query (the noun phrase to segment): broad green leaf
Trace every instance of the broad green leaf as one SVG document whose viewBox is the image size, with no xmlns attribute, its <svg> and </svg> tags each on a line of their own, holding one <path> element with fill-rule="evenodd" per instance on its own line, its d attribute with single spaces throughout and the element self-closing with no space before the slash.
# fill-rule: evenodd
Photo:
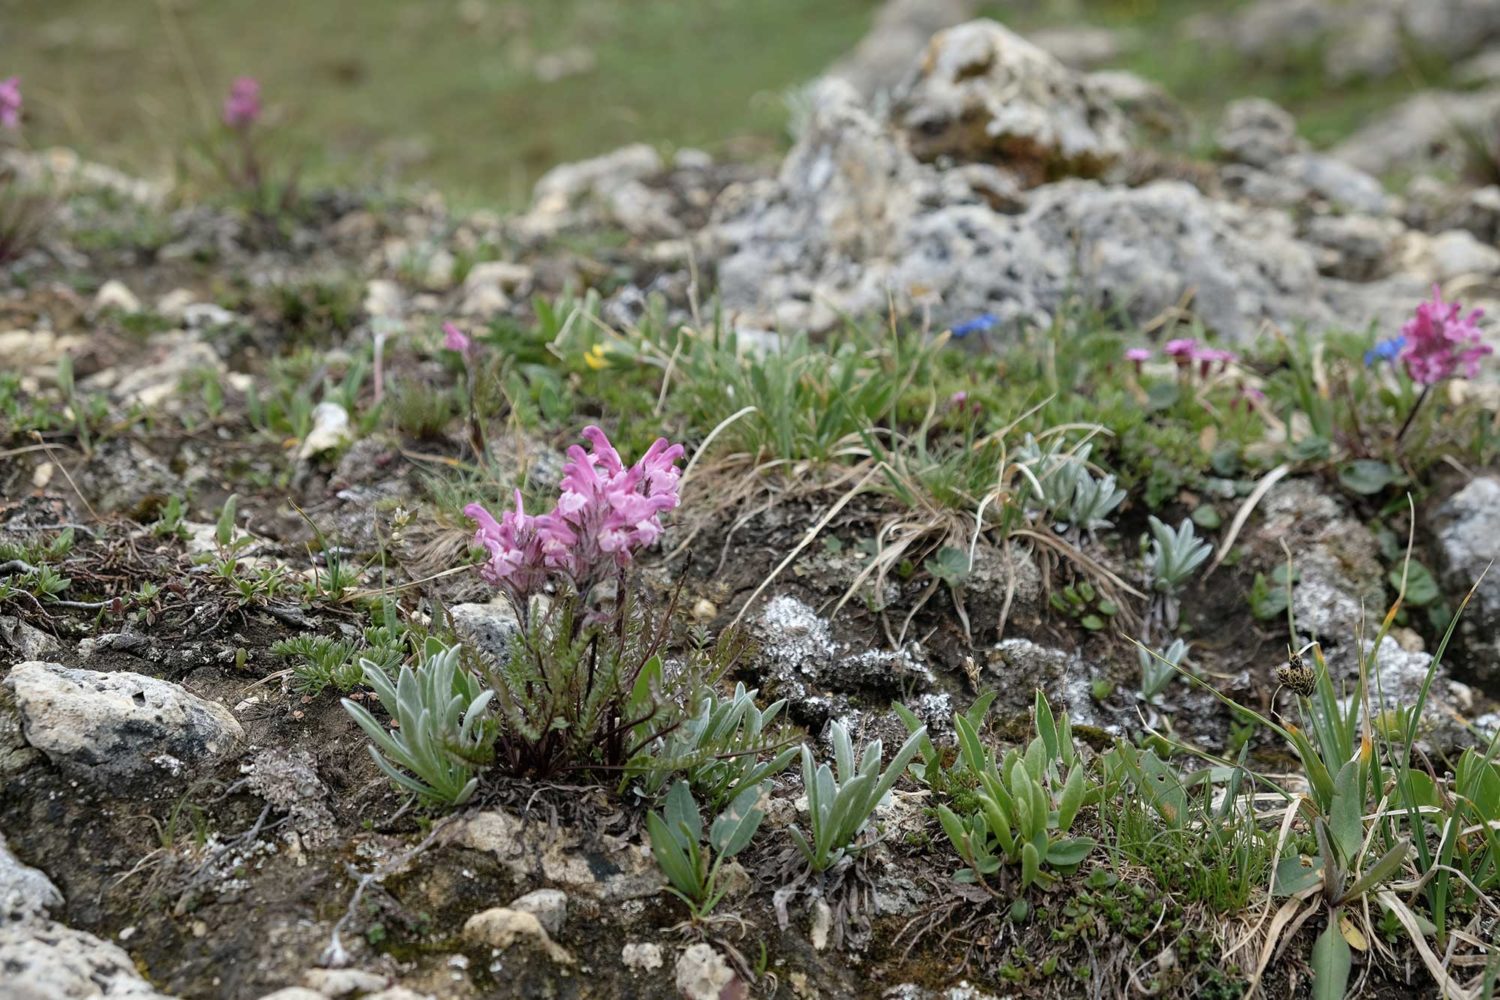
<svg viewBox="0 0 1500 1000">
<path fill-rule="evenodd" d="M 747 846 L 763 820 L 765 814 L 756 807 L 760 794 L 760 787 L 756 785 L 744 790 L 733 800 L 728 808 L 714 821 L 710 831 L 710 841 L 720 858 L 729 858 L 735 856 Z"/>
<path fill-rule="evenodd" d="M 1094 846 L 1093 838 L 1081 837 L 1079 838 L 1061 839 L 1051 843 L 1047 851 L 1047 861 L 1051 866 L 1066 867 L 1080 864 L 1087 856 Z"/>
<path fill-rule="evenodd" d="M 1351 950 L 1335 921 L 1331 921 L 1314 943 L 1310 962 L 1313 972 L 1313 997 L 1317 1000 L 1343 1000 L 1347 988 L 1352 962 Z"/>
<path fill-rule="evenodd" d="M 679 780 L 672 786 L 667 795 L 664 806 L 664 818 L 667 825 L 672 831 L 683 830 L 688 842 L 697 843 L 702 837 L 702 821 L 696 804 L 686 781 Z"/>
<path fill-rule="evenodd" d="M 1359 760 L 1350 760 L 1341 767 L 1335 780 L 1333 797 L 1328 822 L 1339 856 L 1345 867 L 1352 867 L 1363 843 L 1364 827 L 1362 817 L 1364 802 L 1364 768 Z"/>
<path fill-rule="evenodd" d="M 1379 493 L 1392 484 L 1398 477 L 1400 471 L 1386 463 L 1369 459 L 1360 459 L 1345 463 L 1340 467 L 1338 477 L 1341 485 L 1353 492 L 1363 495 L 1371 495 Z"/>
<path fill-rule="evenodd" d="M 1273 888 L 1274 893 L 1279 896 L 1292 896 L 1321 885 L 1323 877 L 1321 869 L 1303 864 L 1304 859 L 1299 856 L 1281 858 L 1276 867 Z"/>
</svg>

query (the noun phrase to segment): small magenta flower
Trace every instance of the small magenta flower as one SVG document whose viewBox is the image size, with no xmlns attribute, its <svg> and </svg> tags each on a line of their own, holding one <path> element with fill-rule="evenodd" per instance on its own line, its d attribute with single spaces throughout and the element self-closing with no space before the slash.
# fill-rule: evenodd
<svg viewBox="0 0 1500 1000">
<path fill-rule="evenodd" d="M 1434 286 L 1432 300 L 1419 303 L 1413 316 L 1401 329 L 1405 343 L 1397 354 L 1408 375 L 1417 383 L 1428 386 L 1453 376 L 1462 368 L 1464 377 L 1473 378 L 1477 375 L 1480 360 L 1493 352 L 1493 348 L 1481 342 L 1478 320 L 1483 316 L 1482 310 L 1475 309 L 1466 317 L 1461 316 L 1460 303 L 1444 303 L 1438 287 Z"/>
<path fill-rule="evenodd" d="M 1398 335 L 1398 336 L 1379 341 L 1369 350 L 1365 352 L 1364 361 L 1365 367 L 1370 367 L 1380 361 L 1391 362 L 1397 358 L 1406 344 L 1406 337 Z"/>
<path fill-rule="evenodd" d="M 1190 338 L 1181 338 L 1168 341 L 1164 348 L 1164 352 L 1181 368 L 1187 367 L 1196 357 L 1199 346 L 1197 340 Z"/>
<path fill-rule="evenodd" d="M 224 124 L 233 129 L 246 130 L 255 124 L 262 116 L 261 85 L 255 77 L 241 76 L 233 81 L 223 104 L 222 117 Z"/>
<path fill-rule="evenodd" d="M 466 360 L 471 359 L 475 351 L 472 340 L 454 324 L 446 321 L 442 326 L 444 337 L 443 345 L 444 349 L 460 353 Z"/>
<path fill-rule="evenodd" d="M 1238 355 L 1228 350 L 1208 347 L 1195 347 L 1190 357 L 1199 364 L 1199 377 L 1207 378 L 1213 366 L 1218 364 L 1220 371 L 1229 364 L 1238 361 Z"/>
<path fill-rule="evenodd" d="M 952 327 L 951 332 L 954 339 L 962 339 L 974 333 L 981 333 L 988 332 L 996 327 L 999 321 L 995 315 L 990 313 L 985 313 Z"/>
<path fill-rule="evenodd" d="M 0 81 L 0 127 L 13 130 L 19 128 L 23 103 L 19 76 L 12 76 Z"/>
<path fill-rule="evenodd" d="M 1151 358 L 1152 352 L 1146 348 L 1129 348 L 1124 353 L 1124 358 L 1133 365 L 1137 375 L 1141 374 L 1144 363 Z"/>
<path fill-rule="evenodd" d="M 964 407 L 968 400 L 968 391 L 960 390 L 951 394 L 948 401 L 950 405 L 960 408 Z"/>
</svg>

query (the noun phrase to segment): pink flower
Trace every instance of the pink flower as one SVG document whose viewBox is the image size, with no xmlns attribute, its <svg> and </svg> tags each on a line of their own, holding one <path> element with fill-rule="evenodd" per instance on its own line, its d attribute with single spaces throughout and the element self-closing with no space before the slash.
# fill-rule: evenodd
<svg viewBox="0 0 1500 1000">
<path fill-rule="evenodd" d="M 260 119 L 262 113 L 261 94 L 261 87 L 257 79 L 243 75 L 233 81 L 223 104 L 222 117 L 224 124 L 233 129 L 246 130 Z"/>
<path fill-rule="evenodd" d="M 1152 352 L 1146 348 L 1131 348 L 1124 351 L 1124 358 L 1138 366 L 1151 358 Z"/>
<path fill-rule="evenodd" d="M 1199 373 L 1201 378 L 1207 378 L 1213 365 L 1218 364 L 1221 369 L 1230 363 L 1238 361 L 1238 356 L 1233 352 L 1217 348 L 1203 347 L 1196 347 L 1189 357 L 1199 363 Z"/>
<path fill-rule="evenodd" d="M 967 391 L 959 390 L 951 394 L 948 401 L 950 405 L 961 408 L 968 402 L 968 395 Z"/>
<path fill-rule="evenodd" d="M 1199 348 L 1198 342 L 1191 338 L 1182 338 L 1168 341 L 1164 349 L 1165 353 L 1170 357 L 1180 366 L 1186 366 L 1194 357 Z"/>
<path fill-rule="evenodd" d="M 13 76 L 0 81 L 0 126 L 10 130 L 19 128 L 23 103 L 19 76 Z"/>
<path fill-rule="evenodd" d="M 473 341 L 451 322 L 445 322 L 442 326 L 444 337 L 443 345 L 444 349 L 458 352 L 468 359 L 472 357 L 474 353 Z"/>
<path fill-rule="evenodd" d="M 558 503 L 553 512 L 535 517 L 523 513 L 520 492 L 516 492 L 516 510 L 497 520 L 480 504 L 469 504 L 464 513 L 479 524 L 475 538 L 490 554 L 480 573 L 487 582 L 506 591 L 520 608 L 555 575 L 567 578 L 580 593 L 587 593 L 609 570 L 628 566 L 638 551 L 654 543 L 664 531 L 659 515 L 678 506 L 680 472 L 676 465 L 684 453 L 683 447 L 658 438 L 636 464 L 627 468 L 603 431 L 591 425 L 583 430 L 592 451 L 576 446 L 569 448 Z"/>
<path fill-rule="evenodd" d="M 571 545 L 560 539 L 549 554 L 552 564 L 567 573 L 581 591 L 597 581 L 607 566 L 626 567 L 636 551 L 656 542 L 663 530 L 659 514 L 678 506 L 679 471 L 675 465 L 685 452 L 681 445 L 671 445 L 663 438 L 658 439 L 634 466 L 627 468 L 601 428 L 589 426 L 582 432 L 591 444 L 591 453 L 576 445 L 570 448 L 561 483 L 563 491 L 555 513 L 572 532 Z"/>
<path fill-rule="evenodd" d="M 1453 376 L 1461 367 L 1465 378 L 1475 378 L 1480 360 L 1493 352 L 1493 348 L 1481 342 L 1481 335 L 1477 325 L 1484 312 L 1477 309 L 1462 318 L 1460 303 L 1443 303 L 1438 286 L 1434 286 L 1432 300 L 1419 303 L 1413 316 L 1401 329 L 1405 342 L 1398 356 L 1412 380 L 1423 385 L 1431 385 Z"/>
<path fill-rule="evenodd" d="M 521 494 L 518 489 L 515 493 L 516 510 L 504 513 L 498 522 L 481 504 L 473 503 L 464 508 L 464 514 L 479 524 L 474 540 L 487 549 L 490 557 L 480 570 L 481 577 L 492 585 L 508 591 L 521 607 L 525 607 L 526 599 L 544 586 L 546 575 L 543 548 L 551 526 L 549 520 L 553 515 L 533 517 L 524 513 Z"/>
</svg>

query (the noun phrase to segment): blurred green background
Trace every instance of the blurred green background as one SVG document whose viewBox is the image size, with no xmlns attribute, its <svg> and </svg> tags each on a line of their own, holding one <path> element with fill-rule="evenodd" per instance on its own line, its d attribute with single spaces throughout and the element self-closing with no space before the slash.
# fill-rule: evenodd
<svg viewBox="0 0 1500 1000">
<path fill-rule="evenodd" d="M 742 156 L 773 155 L 787 143 L 785 93 L 812 78 L 858 41 L 872 21 L 879 0 L 0 0 L 0 75 L 22 74 L 28 102 L 27 139 L 34 145 L 69 145 L 94 158 L 145 174 L 172 170 L 185 146 L 214 126 L 224 89 L 234 75 L 260 77 L 275 136 L 316 180 L 356 183 L 423 182 L 462 203 L 521 204 L 544 169 L 635 141 Z M 1190 109 L 1213 113 L 1227 98 L 1246 93 L 1264 93 L 1294 108 L 1313 139 L 1327 141 L 1347 132 L 1371 110 L 1414 89 L 1408 78 L 1333 93 L 1323 84 L 1314 52 L 1270 68 L 1247 65 L 1227 51 L 1183 41 L 1180 27 L 1190 15 L 1233 8 L 1238 0 L 1016 0 L 978 4 L 980 11 L 1021 29 L 1081 23 L 1126 28 L 1129 37 L 1116 64 L 1163 82 Z"/>
</svg>

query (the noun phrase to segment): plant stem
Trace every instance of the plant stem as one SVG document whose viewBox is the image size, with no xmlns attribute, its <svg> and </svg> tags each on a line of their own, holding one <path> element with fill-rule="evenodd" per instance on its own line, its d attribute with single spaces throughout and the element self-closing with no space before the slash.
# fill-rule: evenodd
<svg viewBox="0 0 1500 1000">
<path fill-rule="evenodd" d="M 1431 390 L 1431 384 L 1426 384 L 1417 398 L 1408 414 L 1395 439 L 1395 444 L 1399 445 L 1413 422 L 1415 417 Z"/>
</svg>

